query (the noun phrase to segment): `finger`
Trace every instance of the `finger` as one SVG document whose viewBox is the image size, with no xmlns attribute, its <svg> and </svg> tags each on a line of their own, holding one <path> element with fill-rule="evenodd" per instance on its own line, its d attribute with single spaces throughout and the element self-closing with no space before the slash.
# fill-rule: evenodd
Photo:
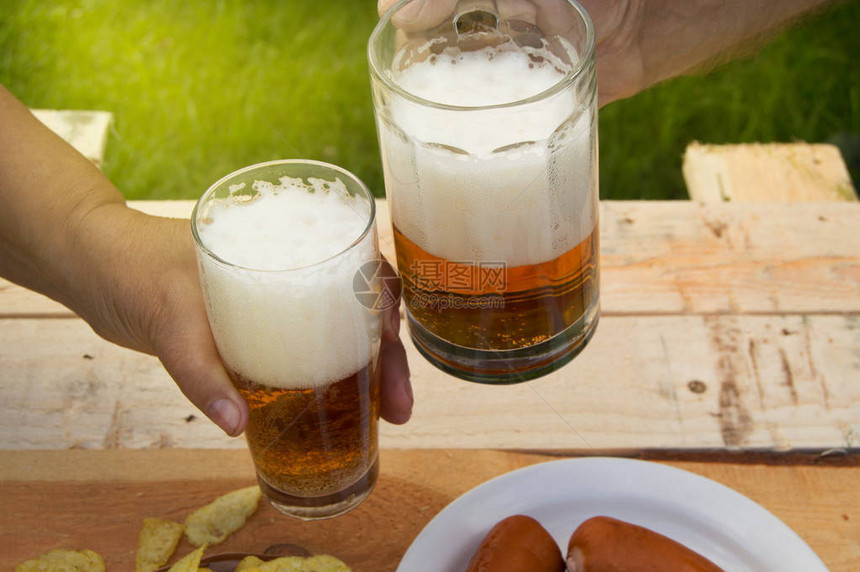
<svg viewBox="0 0 860 572">
<path fill-rule="evenodd" d="M 166 338 L 156 350 L 165 368 L 189 400 L 228 435 L 237 436 L 242 433 L 248 421 L 249 413 L 247 404 L 234 387 L 221 361 L 204 315 L 198 320 L 191 319 L 191 323 L 185 322 L 184 331 Z"/>
<path fill-rule="evenodd" d="M 382 320 L 383 326 L 382 335 L 383 339 L 393 342 L 397 341 L 399 337 L 401 319 L 400 316 L 400 303 L 402 291 L 402 284 L 400 279 L 393 267 L 388 261 L 383 259 L 383 263 L 379 270 L 379 277 L 381 282 L 382 298 Z"/>
<path fill-rule="evenodd" d="M 592 20 L 595 30 L 595 41 L 598 45 L 617 36 L 619 32 L 637 20 L 639 13 L 635 6 L 631 6 L 629 2 L 607 2 L 603 0 L 579 0 Z"/>
<path fill-rule="evenodd" d="M 407 422 L 411 415 L 414 400 L 410 380 L 410 374 L 404 346 L 399 340 L 395 342 L 383 340 L 381 344 L 380 355 L 381 379 L 381 417 L 392 424 L 402 424 Z"/>
<path fill-rule="evenodd" d="M 382 336 L 383 340 L 391 342 L 396 342 L 399 338 L 401 323 L 400 306 L 398 301 L 398 303 L 385 310 L 383 314 L 383 332 Z"/>
<path fill-rule="evenodd" d="M 451 15 L 458 0 L 416 0 L 399 9 L 392 15 L 391 22 L 394 27 L 407 31 L 419 31 L 433 28 L 441 23 Z M 380 16 L 395 4 L 398 0 L 378 0 L 378 9 Z"/>
<path fill-rule="evenodd" d="M 514 20 L 526 22 L 532 24 L 536 24 L 537 14 L 537 6 L 530 0 L 497 0 L 497 7 L 500 17 L 506 20 Z"/>
</svg>

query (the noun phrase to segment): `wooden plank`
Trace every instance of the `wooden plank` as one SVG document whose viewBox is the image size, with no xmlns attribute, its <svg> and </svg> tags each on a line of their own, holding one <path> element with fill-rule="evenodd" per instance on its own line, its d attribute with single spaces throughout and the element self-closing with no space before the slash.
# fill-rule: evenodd
<svg viewBox="0 0 860 572">
<path fill-rule="evenodd" d="M 821 450 L 860 448 L 860 353 L 860 317 L 855 315 L 707 316 L 605 316 L 588 348 L 566 368 L 527 384 L 495 388 L 456 380 L 435 369 L 405 340 L 416 400 L 413 418 L 406 426 L 382 425 L 381 444 L 390 448 L 432 448 L 437 447 L 547 449 L 585 451 L 666 450 Z M 81 320 L 0 319 L 0 449 L 115 448 L 181 447 L 186 448 L 244 447 L 242 440 L 225 437 L 180 394 L 157 360 L 101 341 Z"/>
<path fill-rule="evenodd" d="M 194 509 L 222 493 L 254 482 L 245 451 L 113 451 L 16 452 L 0 451 L 0 543 L 0 569 L 8 569 L 25 559 L 57 547 L 94 549 L 104 557 L 109 570 L 131 569 L 139 526 L 143 517 L 153 516 L 180 521 Z M 357 571 L 392 571 L 410 543 L 427 522 L 455 498 L 486 480 L 521 467 L 553 459 L 542 455 L 478 450 L 382 451 L 380 483 L 364 505 L 341 518 L 307 524 L 280 516 L 263 503 L 245 527 L 209 552 L 260 551 L 273 544 L 288 542 L 341 557 Z M 860 469 L 854 467 L 770 466 L 675 461 L 667 464 L 713 479 L 755 500 L 797 532 L 834 572 L 860 569 L 860 490 L 856 485 Z M 184 539 L 173 560 L 191 549 Z"/>
<path fill-rule="evenodd" d="M 139 201 L 129 201 L 127 204 L 131 207 L 143 212 L 151 215 L 172 218 L 179 218 L 190 219 L 195 202 L 192 200 L 141 200 Z"/>
<path fill-rule="evenodd" d="M 691 200 L 706 202 L 835 201 L 858 201 L 848 170 L 839 150 L 835 145 L 798 143 L 778 144 L 703 145 L 693 141 L 685 150 L 682 170 Z"/>
<path fill-rule="evenodd" d="M 652 313 L 673 314 L 756 314 L 854 312 L 860 310 L 860 239 L 855 230 L 860 223 L 860 203 L 811 203 L 801 208 L 793 204 L 733 204 L 703 205 L 681 201 L 657 203 L 635 202 L 603 202 L 601 239 L 602 303 L 606 314 Z"/>
<path fill-rule="evenodd" d="M 100 167 L 103 161 L 109 129 L 113 119 L 113 114 L 105 111 L 85 111 L 32 109 L 31 112 L 44 124 L 73 146 L 82 154 Z"/>
<path fill-rule="evenodd" d="M 801 207 L 791 204 L 727 204 L 703 205 L 679 200 L 675 202 L 602 202 L 601 207 L 601 301 L 604 315 L 718 313 L 829 313 L 860 312 L 860 232 L 860 203 L 810 203 Z M 0 316 L 71 315 L 63 306 L 9 283 L 0 281 Z M 166 202 L 157 201 L 131 204 L 159 215 L 188 216 L 193 205 L 191 201 Z M 387 205 L 379 200 L 379 229 L 382 252 L 392 260 L 394 251 Z"/>
</svg>

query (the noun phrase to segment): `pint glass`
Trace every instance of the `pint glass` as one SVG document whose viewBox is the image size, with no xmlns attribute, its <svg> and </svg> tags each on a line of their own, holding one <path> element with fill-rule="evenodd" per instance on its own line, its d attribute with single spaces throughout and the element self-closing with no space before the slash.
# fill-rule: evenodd
<svg viewBox="0 0 860 572">
<path fill-rule="evenodd" d="M 218 350 L 236 388 L 248 403 L 251 417 L 245 432 L 263 495 L 281 512 L 304 519 L 328 518 L 350 510 L 368 496 L 378 476 L 378 444 L 379 376 L 377 365 L 381 326 L 378 308 L 366 295 L 381 291 L 377 272 L 373 271 L 379 261 L 373 196 L 357 178 L 336 166 L 310 161 L 278 161 L 251 166 L 228 175 L 210 187 L 196 204 L 191 220 L 207 313 Z"/>
<path fill-rule="evenodd" d="M 369 41 L 368 52 L 379 143 L 410 332 L 417 349 L 436 366 L 456 376 L 485 383 L 517 383 L 545 374 L 572 360 L 591 338 L 598 319 L 598 183 L 596 86 L 593 25 L 584 9 L 573 0 L 475 0 L 447 1 L 403 0 L 382 16 Z"/>
</svg>

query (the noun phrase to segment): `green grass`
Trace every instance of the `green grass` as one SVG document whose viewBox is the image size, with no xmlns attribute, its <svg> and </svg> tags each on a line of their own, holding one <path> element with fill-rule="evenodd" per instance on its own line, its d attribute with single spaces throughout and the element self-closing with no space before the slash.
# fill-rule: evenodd
<svg viewBox="0 0 860 572">
<path fill-rule="evenodd" d="M 318 11 L 311 2 L 252 1 L 69 1 L 17 0 L 0 12 L 0 80 L 30 107 L 109 110 L 115 114 L 115 129 L 109 141 L 103 169 L 128 198 L 196 198 L 214 181 L 233 170 L 252 163 L 279 158 L 300 157 L 332 161 L 362 176 L 380 192 L 382 188 L 363 46 L 376 20 L 375 3 L 350 0 L 327 0 Z"/>
<path fill-rule="evenodd" d="M 600 123 L 601 197 L 615 199 L 643 199 L 688 198 L 681 173 L 682 155 L 688 143 L 695 140 L 705 143 L 786 142 L 799 141 L 844 143 L 843 153 L 853 166 L 853 177 L 857 181 L 857 140 L 860 136 L 860 68 L 856 59 L 860 52 L 860 2 L 855 0 L 811 18 L 778 37 L 751 58 L 732 62 L 707 75 L 683 77 L 661 84 L 630 99 L 612 104 L 601 110 Z"/>
<path fill-rule="evenodd" d="M 365 42 L 377 18 L 373 0 L 329 0 L 322 3 L 232 0 L 113 0 L 0 0 L 0 81 L 30 107 L 62 109 L 103 109 L 116 114 L 103 169 L 129 199 L 195 198 L 222 175 L 248 164 L 277 158 L 300 157 L 335 162 L 359 175 L 380 196 L 383 190 L 365 58 Z M 855 56 L 860 53 L 860 1 L 854 0 L 788 31 L 753 58 L 730 64 L 707 76 L 676 79 L 600 111 L 601 198 L 613 199 L 686 198 L 680 167 L 682 151 L 691 139 L 711 143 L 759 141 L 825 141 L 838 136 L 849 143 L 860 134 L 860 81 Z"/>
</svg>

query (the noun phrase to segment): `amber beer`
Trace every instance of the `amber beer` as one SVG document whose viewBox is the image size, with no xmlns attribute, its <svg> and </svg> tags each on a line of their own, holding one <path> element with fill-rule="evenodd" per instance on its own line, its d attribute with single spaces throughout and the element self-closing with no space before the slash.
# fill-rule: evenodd
<svg viewBox="0 0 860 572">
<path fill-rule="evenodd" d="M 285 389 L 257 384 L 234 372 L 230 372 L 234 384 L 249 406 L 250 418 L 246 436 L 265 495 L 288 507 L 308 503 L 312 509 L 320 496 L 327 496 L 331 504 L 345 503 L 357 495 L 362 495 L 372 488 L 378 474 L 377 430 L 379 394 L 378 368 L 372 362 L 346 378 L 318 388 L 304 389 Z"/>
<path fill-rule="evenodd" d="M 379 311 L 360 302 L 353 289 L 354 279 L 361 266 L 379 257 L 374 221 L 374 200 L 368 189 L 349 173 L 331 165 L 309 161 L 278 161 L 254 166 L 232 173 L 211 187 L 197 203 L 192 219 L 207 313 L 219 353 L 237 390 L 249 405 L 250 417 L 245 432 L 263 494 L 281 512 L 307 520 L 336 516 L 358 505 L 372 490 L 378 475 L 378 426 L 380 387 L 377 363 L 380 334 Z M 370 292 L 378 292 L 381 286 L 371 279 Z"/>
<path fill-rule="evenodd" d="M 403 285 L 403 298 L 414 320 L 430 333 L 462 347 L 471 347 L 481 350 L 514 350 L 534 346 L 548 341 L 577 323 L 593 307 L 597 294 L 597 238 L 595 232 L 574 248 L 555 259 L 541 263 L 508 268 L 503 264 L 470 263 L 441 259 L 423 250 L 405 236 L 395 226 L 394 236 Z"/>
<path fill-rule="evenodd" d="M 592 335 L 598 319 L 598 186 L 596 86 L 594 70 L 594 31 L 586 12 L 573 0 L 548 0 L 534 4 L 532 12 L 506 13 L 503 3 L 479 3 L 459 1 L 447 19 L 430 30 L 418 30 L 415 23 L 398 30 L 397 23 L 413 20 L 395 13 L 416 8 L 400 3 L 381 19 L 370 40 L 369 53 L 378 135 L 410 333 L 417 348 L 434 365 L 463 379 L 487 383 L 516 383 L 549 373 L 579 354 Z"/>
</svg>

